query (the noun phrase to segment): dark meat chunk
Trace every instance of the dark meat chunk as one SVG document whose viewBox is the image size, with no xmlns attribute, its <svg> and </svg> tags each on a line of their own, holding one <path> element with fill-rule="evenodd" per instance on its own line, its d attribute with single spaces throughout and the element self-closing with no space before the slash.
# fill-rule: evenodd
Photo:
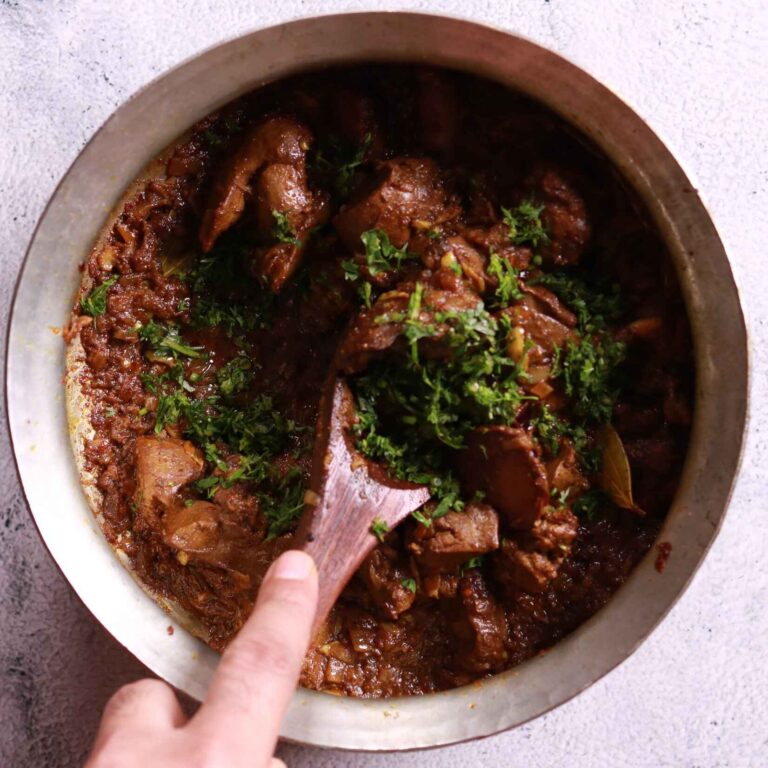
<svg viewBox="0 0 768 768">
<path fill-rule="evenodd" d="M 546 471 L 550 488 L 561 493 L 568 491 L 568 498 L 569 504 L 588 487 L 588 482 L 581 471 L 577 456 L 571 443 L 563 438 L 558 454 L 546 463 Z"/>
<path fill-rule="evenodd" d="M 528 340 L 533 346 L 527 351 L 527 367 L 539 367 L 545 365 L 551 360 L 551 356 L 555 349 L 563 347 L 569 340 L 576 340 L 576 335 L 572 329 L 550 316 L 532 307 L 523 299 L 520 303 L 505 310 L 504 313 L 510 318 L 513 328 L 519 328 L 522 333 L 523 347 Z"/>
<path fill-rule="evenodd" d="M 410 298 L 418 282 L 423 288 L 420 310 L 418 320 L 425 325 L 433 324 L 434 313 L 449 311 L 466 311 L 476 308 L 480 299 L 452 270 L 442 270 L 435 275 L 425 274 L 423 278 L 401 284 L 394 290 L 381 295 L 371 309 L 361 311 L 356 317 L 341 342 L 337 353 L 336 364 L 343 373 L 350 374 L 363 370 L 374 356 L 392 347 L 400 338 L 404 329 L 403 317 L 408 309 Z M 420 340 L 420 347 L 427 355 L 441 356 L 446 353 L 439 341 L 448 329 L 445 325 L 436 324 L 432 336 Z M 442 282 L 446 279 L 452 282 L 447 289 Z"/>
<path fill-rule="evenodd" d="M 415 527 L 408 547 L 415 557 L 417 563 L 427 573 L 431 571 L 452 571 L 463 565 L 471 558 L 497 549 L 499 545 L 498 528 L 498 516 L 493 508 L 485 504 L 472 502 L 462 511 L 453 511 L 442 517 L 433 520 L 430 526 L 420 524 Z"/>
<path fill-rule="evenodd" d="M 530 266 L 533 253 L 529 247 L 511 243 L 509 236 L 509 227 L 502 223 L 495 223 L 487 227 L 478 226 L 462 228 L 461 232 L 463 236 L 470 244 L 479 248 L 486 254 L 495 253 L 509 262 L 511 266 L 517 269 L 524 269 Z"/>
<path fill-rule="evenodd" d="M 455 611 L 450 625 L 459 643 L 455 658 L 456 662 L 467 670 L 476 673 L 490 672 L 503 668 L 508 661 L 508 629 L 504 610 L 493 598 L 480 571 L 472 568 L 460 581 L 456 601 Z"/>
<path fill-rule="evenodd" d="M 538 456 L 538 447 L 524 430 L 506 426 L 493 426 L 475 429 L 469 436 L 466 449 L 460 455 L 459 466 L 465 490 L 469 495 L 478 492 L 484 493 L 484 499 L 503 515 L 507 524 L 513 529 L 528 530 L 538 520 L 549 501 L 550 492 L 545 470 Z"/>
<path fill-rule="evenodd" d="M 141 522 L 144 526 L 157 530 L 159 515 L 175 502 L 178 491 L 184 486 L 202 477 L 204 466 L 204 459 L 201 450 L 188 441 L 170 438 L 142 436 L 136 439 L 136 481 L 137 523 Z"/>
<path fill-rule="evenodd" d="M 548 238 L 540 244 L 538 250 L 545 260 L 556 265 L 570 265 L 578 263 L 591 234 L 591 229 L 588 221 L 585 202 L 576 192 L 568 181 L 556 171 L 549 169 L 535 171 L 527 180 L 526 185 L 536 202 L 544 206 L 540 216 Z"/>
<path fill-rule="evenodd" d="M 229 156 L 215 180 L 200 229 L 200 241 L 204 251 L 209 251 L 220 235 L 238 221 L 244 211 L 252 177 L 265 166 L 275 164 L 302 165 L 311 143 L 311 134 L 305 126 L 291 118 L 276 116 L 265 120 L 250 131 L 239 148 Z"/>
<path fill-rule="evenodd" d="M 227 487 L 221 487 L 217 489 L 213 497 L 213 501 L 234 519 L 249 525 L 256 525 L 262 522 L 262 517 L 259 512 L 259 505 L 257 497 L 247 490 L 247 485 L 243 483 L 236 483 Z"/>
<path fill-rule="evenodd" d="M 213 503 L 204 501 L 196 501 L 190 505 L 178 504 L 166 515 L 163 524 L 165 539 L 169 545 L 187 554 L 192 554 L 204 561 L 216 565 L 221 565 L 226 556 L 226 545 L 220 538 L 220 517 L 221 509 Z"/>
<path fill-rule="evenodd" d="M 235 512 L 220 504 L 198 500 L 189 505 L 178 503 L 167 512 L 163 521 L 163 538 L 166 544 L 177 551 L 176 556 L 180 563 L 196 562 L 237 573 L 242 581 L 254 588 L 258 586 L 272 561 L 290 546 L 292 537 L 288 536 L 265 540 L 266 528 L 259 514 L 257 525 L 251 525 Z M 231 504 L 234 498 L 230 496 L 222 499 Z M 242 499 L 236 505 L 241 506 Z"/>
<path fill-rule="evenodd" d="M 439 240 L 428 247 L 422 257 L 423 264 L 432 271 L 447 270 L 454 275 L 458 273 L 471 289 L 480 295 L 485 292 L 487 283 L 493 282 L 485 272 L 487 262 L 485 257 L 461 236 L 451 236 Z"/>
<path fill-rule="evenodd" d="M 395 290 L 381 295 L 372 308 L 363 310 L 355 316 L 354 321 L 341 341 L 337 354 L 337 366 L 343 373 L 350 374 L 363 370 L 372 358 L 391 347 L 399 338 L 403 330 L 402 322 L 381 322 L 380 318 L 404 312 L 408 305 L 409 294 L 405 291 Z"/>
<path fill-rule="evenodd" d="M 397 158 L 379 163 L 371 179 L 354 193 L 352 198 L 333 219 L 334 226 L 343 242 L 350 251 L 357 252 L 362 248 L 360 237 L 366 230 L 377 229 L 385 232 L 396 247 L 400 247 L 409 241 L 413 225 L 425 229 L 456 217 L 459 212 L 458 206 L 448 193 L 446 184 L 437 165 L 429 158 Z"/>
<path fill-rule="evenodd" d="M 275 212 L 284 216 L 290 234 L 291 242 L 282 242 L 258 249 L 255 255 L 252 268 L 255 274 L 266 279 L 273 291 L 278 292 L 298 267 L 306 245 L 305 241 L 309 230 L 323 222 L 327 214 L 326 197 L 309 189 L 304 160 L 295 165 L 277 164 L 266 166 L 256 183 L 256 210 L 258 231 L 263 240 L 271 241 L 276 222 Z"/>
<path fill-rule="evenodd" d="M 513 590 L 532 592 L 542 591 L 557 575 L 559 567 L 570 552 L 572 544 L 577 535 L 578 521 L 571 511 L 565 506 L 557 509 L 547 508 L 529 533 L 523 534 L 517 538 L 504 540 L 494 563 L 496 578 Z"/>
<path fill-rule="evenodd" d="M 544 313 L 569 328 L 575 328 L 577 324 L 577 317 L 559 298 L 555 293 L 540 285 L 521 284 L 522 291 L 527 295 L 524 301 L 531 308 Z"/>
<path fill-rule="evenodd" d="M 406 587 L 403 582 L 408 576 L 408 572 L 397 564 L 397 553 L 393 548 L 386 545 L 380 545 L 365 560 L 358 572 L 367 586 L 369 593 L 376 604 L 388 617 L 395 619 L 411 607 L 415 598 L 414 592 Z"/>
<path fill-rule="evenodd" d="M 306 166 L 306 154 L 313 140 L 310 131 L 295 119 L 273 115 L 251 130 L 238 151 L 232 154 L 216 179 L 200 227 L 200 240 L 204 251 L 209 251 L 221 234 L 235 224 L 243 214 L 253 178 L 260 172 L 255 188 L 257 230 L 261 238 L 271 244 L 258 249 L 254 257 L 252 270 L 257 277 L 265 279 L 275 293 L 279 292 L 298 266 L 306 245 L 306 233 L 327 217 L 327 195 L 309 189 Z M 289 232 L 283 236 L 290 238 L 290 242 L 273 243 L 276 214 L 284 216 Z"/>
</svg>

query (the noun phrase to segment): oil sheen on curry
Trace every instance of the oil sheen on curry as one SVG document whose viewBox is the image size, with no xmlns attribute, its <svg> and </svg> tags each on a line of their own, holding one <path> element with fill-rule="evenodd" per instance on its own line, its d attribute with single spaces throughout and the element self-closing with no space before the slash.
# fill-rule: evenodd
<svg viewBox="0 0 768 768">
<path fill-rule="evenodd" d="M 313 73 L 258 89 L 204 119 L 157 159 L 126 196 L 85 265 L 82 288 L 69 328 L 70 359 L 90 420 L 89 435 L 77 449 L 106 536 L 150 592 L 181 609 L 212 648 L 223 649 L 247 618 L 266 568 L 287 547 L 304 508 L 320 394 L 331 370 L 345 378 L 357 409 L 349 432 L 359 452 L 395 478 L 428 485 L 432 499 L 393 531 L 374 521 L 378 545 L 345 589 L 306 659 L 301 682 L 309 688 L 365 698 L 417 694 L 461 686 L 544 652 L 603 606 L 654 542 L 677 486 L 691 423 L 693 376 L 689 327 L 669 256 L 643 209 L 610 164 L 564 123 L 539 105 L 497 85 L 457 73 L 413 67 L 375 66 Z"/>
</svg>

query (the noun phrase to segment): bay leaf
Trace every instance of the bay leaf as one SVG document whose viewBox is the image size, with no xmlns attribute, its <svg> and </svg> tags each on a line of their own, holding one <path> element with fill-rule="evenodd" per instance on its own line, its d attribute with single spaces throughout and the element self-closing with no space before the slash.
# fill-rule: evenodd
<svg viewBox="0 0 768 768">
<path fill-rule="evenodd" d="M 642 515 L 644 513 L 636 504 L 633 498 L 630 466 L 622 440 L 618 433 L 611 425 L 607 425 L 600 433 L 599 440 L 602 447 L 602 466 L 600 478 L 601 486 L 615 504 L 620 507 Z"/>
</svg>

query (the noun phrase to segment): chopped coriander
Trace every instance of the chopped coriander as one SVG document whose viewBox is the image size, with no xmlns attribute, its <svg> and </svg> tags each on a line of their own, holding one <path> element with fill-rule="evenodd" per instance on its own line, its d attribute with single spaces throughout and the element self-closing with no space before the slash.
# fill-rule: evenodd
<svg viewBox="0 0 768 768">
<path fill-rule="evenodd" d="M 417 584 L 415 579 L 411 578 L 405 578 L 401 580 L 401 585 L 407 590 L 415 594 L 417 590 Z"/>
<path fill-rule="evenodd" d="M 381 230 L 373 229 L 362 233 L 361 240 L 365 248 L 364 260 L 369 274 L 375 276 L 380 273 L 399 269 L 403 261 L 417 258 L 415 254 L 409 253 L 406 244 L 398 248 L 393 245 L 388 235 Z"/>
<path fill-rule="evenodd" d="M 616 380 L 616 370 L 625 358 L 626 345 L 606 335 L 599 337 L 584 337 L 578 344 L 569 340 L 560 360 L 565 392 L 571 401 L 571 406 L 576 417 L 595 423 L 604 424 L 610 421 L 618 394 L 618 388 Z"/>
<path fill-rule="evenodd" d="M 364 281 L 359 287 L 358 292 L 362 299 L 364 304 L 367 308 L 371 308 L 372 304 L 372 285 L 369 281 Z"/>
<path fill-rule="evenodd" d="M 513 299 L 516 300 L 521 299 L 523 295 L 518 283 L 519 270 L 515 269 L 505 257 L 499 256 L 496 252 L 491 252 L 489 263 L 487 269 L 488 274 L 496 279 L 498 284 L 495 292 L 495 296 L 498 302 L 501 307 L 507 307 Z"/>
<path fill-rule="evenodd" d="M 346 259 L 340 263 L 345 274 L 345 279 L 355 282 L 366 276 L 374 277 L 379 274 L 399 269 L 403 261 L 417 258 L 415 254 L 409 253 L 406 244 L 400 248 L 393 246 L 387 234 L 379 230 L 368 230 L 361 235 L 361 239 L 365 247 L 365 253 L 356 259 Z M 366 307 L 371 307 L 373 287 L 369 280 L 364 280 L 358 287 L 358 293 Z"/>
<path fill-rule="evenodd" d="M 514 244 L 519 245 L 529 244 L 536 248 L 540 242 L 547 242 L 549 238 L 540 219 L 540 215 L 544 208 L 543 204 L 537 207 L 532 200 L 525 200 L 513 209 L 502 208 L 503 223 L 508 227 L 509 240 Z"/>
<path fill-rule="evenodd" d="M 278 243 L 286 243 L 294 245 L 298 245 L 302 242 L 296 235 L 286 214 L 274 209 L 271 212 L 275 222 L 272 229 L 272 235 Z"/>
<path fill-rule="evenodd" d="M 272 493 L 259 493 L 260 507 L 269 523 L 268 534 L 268 539 L 274 538 L 291 530 L 299 518 L 304 507 L 305 488 L 299 470 L 294 470 L 276 483 Z"/>
<path fill-rule="evenodd" d="M 247 356 L 241 354 L 232 359 L 217 371 L 217 380 L 221 393 L 226 396 L 230 396 L 244 391 L 250 384 L 254 377 L 254 373 L 251 361 Z"/>
<path fill-rule="evenodd" d="M 454 258 L 448 262 L 449 268 L 456 274 L 460 276 L 463 275 L 463 270 L 461 265 L 458 260 Z"/>
<path fill-rule="evenodd" d="M 483 563 L 484 559 L 482 555 L 478 555 L 471 558 L 462 566 L 461 570 L 462 574 L 469 570 L 481 567 Z"/>
<path fill-rule="evenodd" d="M 216 147 L 224 143 L 224 138 L 212 129 L 207 129 L 203 134 L 203 139 L 209 147 Z"/>
<path fill-rule="evenodd" d="M 381 542 L 383 542 L 389 530 L 387 523 L 377 517 L 373 521 L 370 528 L 371 533 Z"/>
<path fill-rule="evenodd" d="M 531 418 L 531 423 L 537 438 L 553 458 L 560 452 L 561 439 L 568 439 L 582 463 L 589 471 L 596 472 L 600 466 L 600 452 L 584 426 L 571 420 L 562 419 L 554 414 L 546 405 L 541 405 L 538 414 Z"/>
<path fill-rule="evenodd" d="M 585 334 L 604 331 L 609 321 L 615 321 L 620 317 L 622 301 L 617 285 L 595 284 L 572 272 L 559 271 L 551 273 L 544 273 L 531 280 L 532 284 L 542 285 L 555 293 L 577 316 L 579 330 Z"/>
<path fill-rule="evenodd" d="M 120 275 L 114 275 L 107 278 L 98 286 L 94 288 L 87 297 L 81 298 L 80 303 L 81 311 L 85 314 L 95 318 L 105 314 L 107 306 L 107 295 L 109 288 L 119 280 Z"/>
<path fill-rule="evenodd" d="M 349 381 L 357 402 L 357 422 L 354 428 L 358 450 L 371 459 L 383 463 L 393 476 L 416 483 L 428 485 L 436 503 L 428 517 L 422 509 L 412 515 L 426 526 L 435 518 L 464 507 L 459 484 L 452 471 L 453 451 L 463 448 L 465 435 L 477 426 L 494 423 L 513 423 L 526 396 L 517 382 L 523 371 L 505 352 L 505 340 L 508 328 L 503 319 L 497 320 L 479 303 L 473 310 L 436 312 L 424 305 L 424 292 L 417 283 L 406 311 L 391 314 L 383 321 L 402 323 L 407 347 L 371 364 L 365 373 Z M 438 358 L 423 359 L 418 355 L 417 342 L 437 335 L 448 353 Z"/>
<path fill-rule="evenodd" d="M 345 279 L 355 281 L 361 276 L 360 267 L 353 259 L 342 260 L 341 265 L 345 275 Z"/>
<path fill-rule="evenodd" d="M 552 506 L 556 509 L 560 509 L 567 506 L 568 498 L 570 494 L 571 488 L 560 489 L 553 488 L 550 494 L 553 504 Z"/>
<path fill-rule="evenodd" d="M 138 327 L 137 332 L 140 339 L 148 344 L 153 354 L 160 358 L 172 357 L 176 359 L 179 355 L 192 358 L 201 358 L 203 354 L 200 347 L 194 347 L 186 343 L 181 339 L 178 326 L 174 325 L 165 326 L 151 321 L 147 324 Z"/>
<path fill-rule="evenodd" d="M 236 339 L 243 333 L 269 327 L 272 321 L 274 306 L 274 294 L 249 278 L 244 265 L 255 244 L 236 233 L 227 232 L 219 238 L 210 253 L 200 256 L 186 278 L 193 296 L 190 312 L 191 327 L 197 328 L 218 326 L 223 329 L 227 335 Z"/>
</svg>

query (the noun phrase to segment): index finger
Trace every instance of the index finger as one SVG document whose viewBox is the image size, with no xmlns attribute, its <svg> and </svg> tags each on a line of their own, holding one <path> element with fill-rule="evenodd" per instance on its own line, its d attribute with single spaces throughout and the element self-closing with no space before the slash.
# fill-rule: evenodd
<svg viewBox="0 0 768 768">
<path fill-rule="evenodd" d="M 230 761 L 227 765 L 239 765 L 240 760 L 250 760 L 249 765 L 257 764 L 258 756 L 264 756 L 265 761 L 273 752 L 282 719 L 295 688 L 310 637 L 310 631 L 317 603 L 317 573 L 313 560 L 306 553 L 290 549 L 273 563 L 261 586 L 253 613 L 223 655 L 205 702 L 193 721 L 192 727 L 206 732 L 206 741 L 220 744 Z"/>
</svg>

